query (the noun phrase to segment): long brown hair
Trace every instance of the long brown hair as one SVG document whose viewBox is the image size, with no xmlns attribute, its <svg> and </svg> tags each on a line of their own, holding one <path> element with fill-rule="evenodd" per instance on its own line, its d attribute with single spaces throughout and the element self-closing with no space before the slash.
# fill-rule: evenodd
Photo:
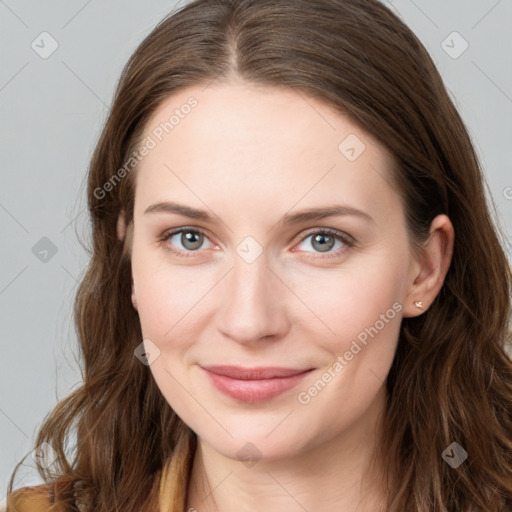
<svg viewBox="0 0 512 512">
<path fill-rule="evenodd" d="M 39 470 L 53 490 L 54 500 L 71 507 L 76 498 L 86 511 L 183 511 L 196 436 L 179 418 L 164 399 L 148 369 L 135 358 L 132 351 L 143 341 L 138 316 L 131 303 L 130 230 L 132 222 L 136 168 L 118 173 L 141 142 L 141 134 L 152 114 L 168 96 L 190 85 L 237 79 L 269 86 L 291 88 L 333 106 L 379 140 L 394 155 L 396 178 L 405 207 L 411 245 L 418 250 L 427 237 L 432 219 L 440 213 L 448 214 L 455 228 L 455 244 L 451 265 L 439 295 L 423 316 L 403 319 L 395 360 L 387 380 L 388 398 L 382 453 L 388 463 L 389 512 L 512 511 L 512 364 L 505 347 L 509 341 L 511 273 L 486 201 L 483 175 L 467 130 L 425 48 L 407 26 L 378 0 L 195 0 L 161 21 L 131 56 L 120 77 L 112 107 L 91 161 L 88 179 L 88 204 L 92 225 L 91 261 L 76 296 L 75 318 L 84 364 L 84 384 L 49 413 L 39 432 L 36 445 L 47 442 L 57 451 L 58 459 L 52 468 Z M 455 441 L 469 454 L 465 462 L 453 469 L 441 455 Z M 121 209 L 129 222 L 125 243 L 117 238 L 116 223 Z M 66 459 L 65 446 L 76 427 L 76 450 L 72 460 Z"/>
</svg>

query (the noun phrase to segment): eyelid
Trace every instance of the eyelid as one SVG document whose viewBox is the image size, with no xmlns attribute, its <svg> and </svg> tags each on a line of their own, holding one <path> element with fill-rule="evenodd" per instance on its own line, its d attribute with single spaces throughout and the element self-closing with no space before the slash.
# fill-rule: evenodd
<svg viewBox="0 0 512 512">
<path fill-rule="evenodd" d="M 304 241 L 305 239 L 314 234 L 318 234 L 319 233 L 332 235 L 334 237 L 340 239 L 345 243 L 350 244 L 355 244 L 355 239 L 346 233 L 332 228 L 328 228 L 316 227 L 318 228 L 313 228 L 301 237 L 300 242 Z"/>
</svg>

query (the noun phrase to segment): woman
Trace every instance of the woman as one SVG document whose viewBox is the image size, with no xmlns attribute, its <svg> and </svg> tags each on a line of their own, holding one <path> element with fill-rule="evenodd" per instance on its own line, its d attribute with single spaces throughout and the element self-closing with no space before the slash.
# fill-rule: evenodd
<svg viewBox="0 0 512 512">
<path fill-rule="evenodd" d="M 90 164 L 88 194 L 93 233 L 92 259 L 76 298 L 76 321 L 85 363 L 85 384 L 57 406 L 40 430 L 36 446 L 52 447 L 58 460 L 40 470 L 49 485 L 18 490 L 9 496 L 8 510 L 157 511 L 307 510 L 384 511 L 509 511 L 512 506 L 512 363 L 507 353 L 511 274 L 486 204 L 482 175 L 469 135 L 424 47 L 404 24 L 377 0 L 263 0 L 196 0 L 161 22 L 134 53 L 122 74 L 110 113 Z M 73 424 L 77 434 L 75 458 L 67 460 L 64 451 Z"/>
</svg>

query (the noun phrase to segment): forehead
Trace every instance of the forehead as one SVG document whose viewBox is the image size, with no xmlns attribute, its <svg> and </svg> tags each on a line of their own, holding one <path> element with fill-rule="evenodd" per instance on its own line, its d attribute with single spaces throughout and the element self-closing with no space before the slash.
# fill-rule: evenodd
<svg viewBox="0 0 512 512">
<path fill-rule="evenodd" d="M 260 200 L 281 198 L 282 205 L 290 207 L 302 196 L 306 202 L 327 193 L 336 195 L 340 201 L 349 196 L 363 203 L 371 202 L 371 195 L 393 194 L 392 157 L 380 143 L 345 116 L 324 103 L 296 90 L 234 82 L 226 84 L 197 85 L 178 91 L 163 102 L 146 125 L 144 139 L 150 141 L 151 149 L 140 162 L 137 179 L 137 193 L 140 197 L 164 195 L 179 189 L 187 193 L 197 205 L 197 195 L 220 195 L 220 199 L 239 197 L 242 208 L 249 195 L 255 203 L 261 191 Z"/>
</svg>

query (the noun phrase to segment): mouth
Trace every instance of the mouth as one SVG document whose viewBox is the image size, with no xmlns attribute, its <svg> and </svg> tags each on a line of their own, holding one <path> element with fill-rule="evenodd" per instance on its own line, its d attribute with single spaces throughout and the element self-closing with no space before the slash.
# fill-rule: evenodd
<svg viewBox="0 0 512 512">
<path fill-rule="evenodd" d="M 215 388 L 224 394 L 236 400 L 248 403 L 260 402 L 271 399 L 294 387 L 308 375 L 314 369 L 295 369 L 279 367 L 269 367 L 249 368 L 233 366 L 207 366 L 201 368 Z"/>
</svg>

